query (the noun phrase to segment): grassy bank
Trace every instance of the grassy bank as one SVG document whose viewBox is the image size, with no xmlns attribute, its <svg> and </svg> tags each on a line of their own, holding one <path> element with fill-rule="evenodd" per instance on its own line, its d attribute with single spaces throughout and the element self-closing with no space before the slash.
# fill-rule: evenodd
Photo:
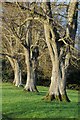
<svg viewBox="0 0 80 120">
<path fill-rule="evenodd" d="M 23 92 L 23 88 L 18 88 L 14 86 L 10 83 L 3 83 L 2 86 L 2 105 L 3 111 L 2 109 L 3 114 L 3 118 L 5 115 L 5 118 L 75 118 L 79 117 L 79 113 L 78 115 L 79 109 L 78 96 L 78 91 L 72 90 L 67 90 L 68 95 L 71 101 L 70 103 L 60 102 L 53 101 L 51 102 L 47 101 L 43 101 L 42 99 L 45 94 L 47 93 L 48 89 L 49 88 L 40 86 L 39 85 L 38 90 L 41 92 L 37 93 L 28 93 L 24 91 Z"/>
</svg>

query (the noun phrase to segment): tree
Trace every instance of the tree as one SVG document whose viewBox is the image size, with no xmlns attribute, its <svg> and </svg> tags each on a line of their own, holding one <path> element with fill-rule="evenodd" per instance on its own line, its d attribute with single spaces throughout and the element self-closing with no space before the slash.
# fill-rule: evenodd
<svg viewBox="0 0 80 120">
<path fill-rule="evenodd" d="M 55 25 L 49 22 L 51 22 L 50 18 L 52 18 L 51 8 L 50 6 L 50 2 L 43 3 L 43 9 L 48 11 L 48 14 L 46 13 L 48 15 L 47 20 L 47 24 L 44 24 L 44 29 L 46 41 L 49 51 L 52 63 L 52 73 L 51 82 L 48 95 L 47 94 L 46 98 L 51 100 L 56 99 L 57 99 L 61 101 L 71 101 L 68 98 L 66 91 L 66 78 L 69 65 L 69 61 L 71 56 L 70 54 L 71 50 L 70 52 L 70 47 L 74 46 L 72 44 L 73 42 L 74 44 L 77 28 L 77 11 L 78 5 L 77 0 L 73 1 L 74 0 L 71 0 L 69 4 L 68 11 L 68 17 L 67 15 L 68 21 L 66 31 L 65 37 L 60 39 L 60 35 L 57 32 L 57 28 L 53 26 Z M 58 41 L 62 40 L 65 43 L 63 44 Z M 48 26 L 51 25 L 50 27 Z M 70 42 L 71 39 L 71 43 Z"/>
<path fill-rule="evenodd" d="M 42 24 L 44 27 L 43 31 L 45 32 L 41 34 L 44 34 L 46 43 L 48 47 L 49 52 L 52 64 L 52 71 L 51 82 L 48 94 L 45 98 L 49 99 L 50 100 L 56 99 L 62 101 L 69 101 L 66 91 L 66 80 L 67 74 L 71 59 L 72 59 L 73 55 L 72 56 L 74 49 L 75 51 L 74 45 L 77 28 L 77 18 L 78 14 L 77 7 L 78 9 L 78 4 L 77 0 L 74 1 L 72 0 L 69 3 L 69 5 L 66 5 L 67 13 L 65 16 L 59 13 L 56 14 L 55 9 L 58 10 L 58 6 L 60 6 L 60 4 L 53 2 L 53 10 L 51 7 L 50 1 L 45 0 L 45 3 L 37 4 L 39 3 L 33 2 L 31 4 L 27 3 L 16 3 L 18 7 L 19 11 L 18 10 L 20 17 L 19 19 L 17 17 L 17 20 L 12 16 L 13 19 L 10 19 L 10 28 L 16 39 L 20 42 L 24 49 L 25 58 L 27 69 L 27 82 L 25 88 L 26 90 L 31 91 L 35 91 L 36 89 L 35 81 L 36 71 L 35 69 L 34 71 L 34 65 L 36 64 L 35 68 L 36 70 L 38 54 L 38 47 L 41 47 L 38 45 L 33 45 L 32 47 L 32 38 L 33 34 L 32 33 L 33 25 L 33 21 L 37 21 L 37 22 Z M 66 18 L 66 27 L 63 27 L 65 26 L 60 23 L 63 22 L 59 20 L 62 20 L 58 18 L 61 16 Z M 65 4 L 61 4 L 64 6 L 65 6 Z M 21 16 L 21 14 L 24 16 L 24 17 Z M 40 29 L 41 32 L 41 28 L 38 26 Z M 20 18 L 24 18 L 22 19 L 20 19 Z M 37 52 L 34 51 L 36 51 L 37 49 Z M 55 20 L 56 18 L 56 22 Z"/>
<path fill-rule="evenodd" d="M 13 47 L 13 42 L 11 38 L 8 36 L 7 38 L 7 34 L 5 35 L 4 33 L 2 40 L 3 49 L 1 53 L 0 54 L 4 56 L 6 56 L 6 57 L 9 61 L 14 72 L 14 79 L 13 83 L 14 85 L 19 87 L 20 86 L 22 85 L 21 75 L 21 71 L 19 65 L 19 61 L 18 56 L 16 57 L 14 56 L 15 52 L 14 50 L 14 46 L 16 46 L 15 44 Z M 17 48 L 18 50 L 18 47 Z M 14 52 L 13 53 L 13 51 L 14 51 Z"/>
<path fill-rule="evenodd" d="M 37 67 L 36 63 L 37 65 L 37 57 L 39 56 L 39 52 L 37 44 L 34 46 L 35 45 L 31 45 L 32 41 L 32 33 L 31 35 L 32 31 L 32 30 L 29 29 L 29 31 L 27 31 L 26 39 L 26 43 L 27 47 L 25 49 L 24 47 L 25 60 L 27 67 L 27 79 L 26 84 L 24 89 L 28 91 L 37 91 L 38 92 L 37 88 L 36 87 L 36 82 L 37 76 L 36 74 L 37 70 L 36 72 Z M 26 23 L 29 25 L 29 22 Z M 30 24 L 32 22 L 31 20 Z"/>
<path fill-rule="evenodd" d="M 31 50 L 32 39 L 32 35 L 31 32 L 32 34 L 31 27 L 31 22 L 29 21 L 25 24 L 24 25 L 22 21 L 25 20 L 25 14 L 22 10 L 21 12 L 21 9 L 18 3 L 16 1 L 16 4 L 8 3 L 9 4 L 4 3 L 4 8 L 6 8 L 5 12 L 4 13 L 4 20 L 8 30 L 10 34 L 10 35 L 14 36 L 15 40 L 16 41 L 22 46 L 24 53 L 23 53 L 25 57 L 25 61 L 27 70 L 27 77 L 26 84 L 24 89 L 28 91 L 38 91 L 36 87 L 36 76 L 37 78 L 36 73 L 36 66 L 34 66 L 37 61 L 37 57 L 39 57 L 35 55 L 38 55 L 38 51 L 39 53 L 38 49 L 36 49 L 37 46 L 33 46 L 35 47 L 34 51 Z M 19 16 L 16 15 L 18 14 L 12 9 L 13 8 L 17 9 L 15 10 L 18 11 Z M 11 13 L 9 16 L 8 11 L 11 9 L 11 11 L 12 15 Z M 26 18 L 28 15 L 28 13 L 26 13 Z M 17 67 L 16 60 L 15 62 L 15 63 Z M 33 56 L 33 51 L 35 53 Z M 8 5 L 8 8 L 5 7 Z M 10 5 L 11 5 L 13 7 L 11 8 Z M 17 17 L 17 19 L 14 17 L 17 16 Z M 21 19 L 22 17 L 23 19 L 23 20 Z M 31 55 L 32 52 L 32 57 Z M 17 49 L 17 46 L 16 47 Z"/>
<path fill-rule="evenodd" d="M 67 17 L 67 22 L 66 29 L 63 29 L 65 34 L 61 36 L 59 30 L 60 29 L 63 27 L 59 25 L 59 22 L 55 22 L 53 18 L 54 12 L 55 11 L 51 11 L 51 9 L 50 2 L 45 1 L 45 3 L 42 3 L 42 7 L 40 7 L 41 13 L 37 12 L 36 8 L 34 7 L 34 11 L 32 13 L 32 10 L 26 7 L 24 8 L 26 9 L 30 12 L 31 12 L 32 17 L 29 17 L 25 20 L 27 21 L 31 21 L 32 19 L 40 21 L 44 26 L 44 31 L 46 42 L 49 50 L 50 58 L 51 56 L 52 66 L 52 73 L 51 82 L 48 95 L 47 94 L 46 98 L 51 100 L 56 99 L 63 101 L 69 101 L 66 91 L 66 80 L 68 69 L 70 62 L 70 60 L 72 56 L 72 50 L 74 50 L 74 44 L 77 28 L 77 19 L 78 11 L 77 13 L 78 4 L 77 0 L 73 1 L 74 0 L 71 0 L 69 4 L 68 10 L 67 14 L 69 14 L 65 17 Z M 59 4 L 57 4 L 55 5 L 59 6 Z M 33 3 L 34 5 L 35 6 L 37 5 Z"/>
</svg>

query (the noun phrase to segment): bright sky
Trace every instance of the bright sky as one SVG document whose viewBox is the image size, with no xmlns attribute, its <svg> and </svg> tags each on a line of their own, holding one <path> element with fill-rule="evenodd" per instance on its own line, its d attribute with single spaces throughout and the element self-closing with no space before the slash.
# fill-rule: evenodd
<svg viewBox="0 0 80 120">
<path fill-rule="evenodd" d="M 45 2 L 45 0 L 0 0 L 2 2 L 17 2 L 15 1 L 22 2 L 32 2 L 36 1 L 41 2 Z M 54 2 L 58 1 L 59 2 L 65 2 L 65 3 L 70 1 L 68 0 L 50 0 L 50 1 Z M 48 0 L 47 0 L 47 1 L 48 1 Z"/>
<path fill-rule="evenodd" d="M 53 2 L 57 1 L 60 2 L 66 2 L 64 3 L 68 2 L 67 3 L 71 0 L 50 0 Z"/>
</svg>

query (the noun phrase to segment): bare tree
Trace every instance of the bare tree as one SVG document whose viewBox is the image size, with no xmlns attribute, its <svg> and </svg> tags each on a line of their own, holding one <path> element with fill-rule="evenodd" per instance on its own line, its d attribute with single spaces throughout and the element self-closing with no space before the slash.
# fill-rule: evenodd
<svg viewBox="0 0 80 120">
<path fill-rule="evenodd" d="M 47 24 L 44 24 L 44 28 L 45 36 L 46 40 L 50 55 L 52 63 L 52 73 L 51 82 L 48 95 L 45 97 L 50 100 L 56 99 L 62 101 L 68 101 L 69 103 L 70 99 L 69 101 L 66 91 L 66 78 L 69 65 L 69 61 L 71 56 L 70 53 L 70 46 L 72 46 L 72 43 L 73 42 L 74 44 L 77 28 L 77 24 L 76 26 L 77 20 L 77 9 L 78 5 L 77 0 L 73 1 L 74 0 L 71 0 L 69 4 L 68 10 L 68 14 L 67 19 L 68 17 L 68 23 L 67 25 L 65 37 L 64 37 L 60 39 L 60 35 L 57 33 L 57 29 L 58 28 L 54 27 L 54 23 L 52 24 L 50 20 L 50 18 L 52 18 L 51 8 L 50 6 L 50 2 L 46 2 L 45 5 L 43 2 L 43 8 L 46 13 L 46 11 L 47 9 L 48 13 L 49 14 L 45 13 L 48 15 L 47 20 Z M 61 40 L 65 43 L 63 44 L 58 42 L 58 41 L 62 41 Z M 49 25 L 49 24 L 51 24 L 50 28 Z M 70 44 L 70 40 L 72 41 L 71 43 Z"/>
<path fill-rule="evenodd" d="M 42 23 L 43 27 L 44 25 L 44 30 L 45 40 L 48 47 L 49 52 L 52 64 L 52 71 L 51 82 L 48 94 L 45 98 L 51 100 L 56 99 L 62 101 L 70 101 L 67 95 L 66 90 L 66 80 L 68 69 L 72 55 L 73 52 L 72 52 L 75 48 L 74 49 L 74 44 L 77 28 L 77 18 L 78 14 L 77 7 L 78 9 L 78 4 L 77 0 L 73 1 L 73 0 L 70 1 L 69 5 L 65 5 L 68 6 L 67 11 L 68 11 L 66 15 L 65 16 L 60 14 L 61 13 L 57 13 L 54 12 L 55 8 L 52 10 L 51 6 L 50 1 L 45 0 L 45 2 L 43 3 L 40 4 L 42 5 L 32 2 L 28 7 L 26 3 L 17 3 L 18 8 L 20 12 L 20 16 L 22 13 L 23 17 L 24 15 L 23 20 L 20 21 L 20 24 L 18 24 L 19 20 L 18 18 L 18 22 L 14 19 L 11 20 L 10 28 L 12 31 L 16 39 L 20 42 L 24 49 L 25 58 L 27 69 L 27 80 L 25 88 L 25 90 L 32 91 L 36 91 L 35 78 L 36 80 L 36 70 L 38 54 L 38 45 L 33 45 L 32 47 L 32 29 L 33 25 L 32 22 L 35 21 Z M 59 23 L 62 22 L 58 20 L 59 16 L 65 17 L 67 22 L 66 27 L 63 26 Z M 53 3 L 54 7 L 59 6 L 59 4 Z M 57 14 L 57 17 L 55 17 L 56 13 Z M 53 17 L 54 16 L 54 19 Z"/>
<path fill-rule="evenodd" d="M 11 36 L 6 34 L 7 35 L 3 34 L 2 41 L 3 48 L 1 53 L 0 54 L 5 55 L 3 56 L 7 56 L 6 57 L 9 61 L 14 72 L 14 79 L 13 83 L 14 85 L 19 87 L 20 86 L 22 85 L 21 75 L 21 71 L 19 65 L 19 60 L 17 54 L 15 57 L 15 52 L 17 51 L 14 51 L 14 48 L 12 38 Z M 16 45 L 15 44 L 15 46 L 16 46 Z M 17 56 L 17 57 L 16 58 L 16 56 Z"/>
<path fill-rule="evenodd" d="M 23 55 L 25 56 L 25 60 L 27 71 L 27 77 L 26 84 L 24 89 L 28 91 L 38 91 L 36 87 L 36 81 L 35 83 L 36 79 L 36 67 L 35 65 L 37 61 L 38 49 L 36 49 L 37 47 L 37 45 L 33 47 L 35 48 L 33 52 L 31 49 L 33 48 L 31 48 L 32 42 L 32 32 L 31 27 L 32 22 L 28 21 L 27 23 L 23 24 L 23 21 L 24 20 L 25 20 L 25 16 L 28 17 L 29 15 L 26 11 L 26 16 L 25 14 L 21 9 L 18 3 L 16 1 L 16 4 L 15 4 L 10 3 L 11 6 L 12 4 L 12 8 L 13 8 L 15 7 L 15 8 L 18 12 L 17 14 L 14 10 L 13 12 L 13 9 L 11 11 L 12 14 L 10 15 L 9 16 L 8 11 L 6 7 L 5 13 L 4 20 L 7 27 L 7 30 L 8 28 L 10 33 L 13 37 L 14 35 L 15 41 L 17 41 L 22 47 L 24 52 Z M 14 17 L 17 16 L 17 19 Z M 11 9 L 11 8 L 7 8 L 9 9 Z M 18 13 L 19 15 L 19 16 L 17 15 Z M 23 19 L 22 21 L 21 17 L 22 19 L 23 17 Z M 34 56 L 33 54 L 34 51 Z"/>
</svg>

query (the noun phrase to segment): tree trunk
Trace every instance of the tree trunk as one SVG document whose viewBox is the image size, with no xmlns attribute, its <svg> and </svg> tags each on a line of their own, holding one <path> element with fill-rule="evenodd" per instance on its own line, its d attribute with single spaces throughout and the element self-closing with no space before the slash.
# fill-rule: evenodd
<svg viewBox="0 0 80 120">
<path fill-rule="evenodd" d="M 14 61 L 11 57 L 7 56 L 6 56 L 8 59 L 14 72 L 15 75 L 14 67 L 15 69 Z M 13 83 L 14 85 L 16 81 L 15 80 L 15 76 L 14 78 Z"/>
<path fill-rule="evenodd" d="M 61 101 L 68 101 L 69 103 L 69 100 L 66 93 L 66 69 L 67 69 L 65 65 L 66 62 L 64 62 L 64 64 L 62 60 L 62 63 L 59 58 L 58 46 L 56 40 L 57 39 L 55 33 L 54 29 L 50 29 L 48 26 L 49 22 L 50 24 L 49 19 L 46 20 L 48 21 L 47 24 L 44 24 L 44 29 L 46 41 L 49 51 L 52 63 L 52 73 L 51 82 L 48 94 L 47 95 L 45 98 L 46 99 L 51 100 L 55 99 Z M 46 2 L 47 8 L 47 10 L 51 11 L 50 7 L 50 3 L 47 4 Z M 48 13 L 50 13 L 49 16 L 51 16 L 51 12 Z M 65 61 L 66 61 L 66 57 L 65 56 Z M 50 35 L 51 33 L 51 37 Z M 44 6 L 44 3 L 43 4 Z"/>
<path fill-rule="evenodd" d="M 56 58 L 54 62 L 53 60 L 53 64 L 52 73 L 51 82 L 48 94 L 45 98 L 49 100 L 55 100 L 53 99 L 60 101 L 68 101 L 69 103 L 70 99 L 69 101 L 66 91 L 66 76 L 67 70 L 66 72 L 67 68 L 66 69 L 63 63 L 60 67 L 60 63 L 58 58 L 56 61 Z"/>
<path fill-rule="evenodd" d="M 35 63 L 32 61 L 32 58 L 31 58 L 31 44 L 32 44 L 32 21 L 29 21 L 27 22 L 27 27 L 29 28 L 26 34 L 26 44 L 27 44 L 27 48 L 24 48 L 24 54 L 25 54 L 25 63 L 26 63 L 26 67 L 27 67 L 27 80 L 26 80 L 26 84 L 24 88 L 26 90 L 28 91 L 34 92 L 34 91 L 38 91 L 36 86 L 36 78 L 35 78 L 35 75 L 36 74 L 35 71 L 33 67 L 34 66 L 33 64 Z M 30 28 L 29 27 L 30 27 Z"/>
<path fill-rule="evenodd" d="M 17 60 L 12 58 L 8 56 L 6 56 L 8 59 L 9 60 L 14 72 L 14 79 L 13 83 L 14 85 L 20 87 L 18 86 L 22 86 L 21 74 L 21 70 L 20 70 L 18 61 Z"/>
<path fill-rule="evenodd" d="M 74 43 L 77 29 L 77 24 L 78 10 L 78 0 L 70 0 L 68 11 L 68 22 L 66 31 L 66 35 L 67 37 L 72 39 Z"/>
<path fill-rule="evenodd" d="M 13 58 L 12 58 L 8 56 L 6 56 L 8 59 L 11 65 L 12 69 L 14 69 L 14 63 Z"/>
<path fill-rule="evenodd" d="M 36 85 L 36 72 L 33 67 L 34 62 L 32 63 L 31 64 L 29 52 L 28 50 L 24 48 L 25 58 L 25 60 L 27 68 L 27 79 L 26 84 L 24 89 L 31 92 L 38 91 Z"/>
<path fill-rule="evenodd" d="M 14 60 L 14 67 L 15 65 L 14 70 L 14 82 L 15 86 L 19 86 L 17 87 L 22 86 L 21 74 L 21 70 L 20 70 L 18 61 L 16 60 Z"/>
</svg>

